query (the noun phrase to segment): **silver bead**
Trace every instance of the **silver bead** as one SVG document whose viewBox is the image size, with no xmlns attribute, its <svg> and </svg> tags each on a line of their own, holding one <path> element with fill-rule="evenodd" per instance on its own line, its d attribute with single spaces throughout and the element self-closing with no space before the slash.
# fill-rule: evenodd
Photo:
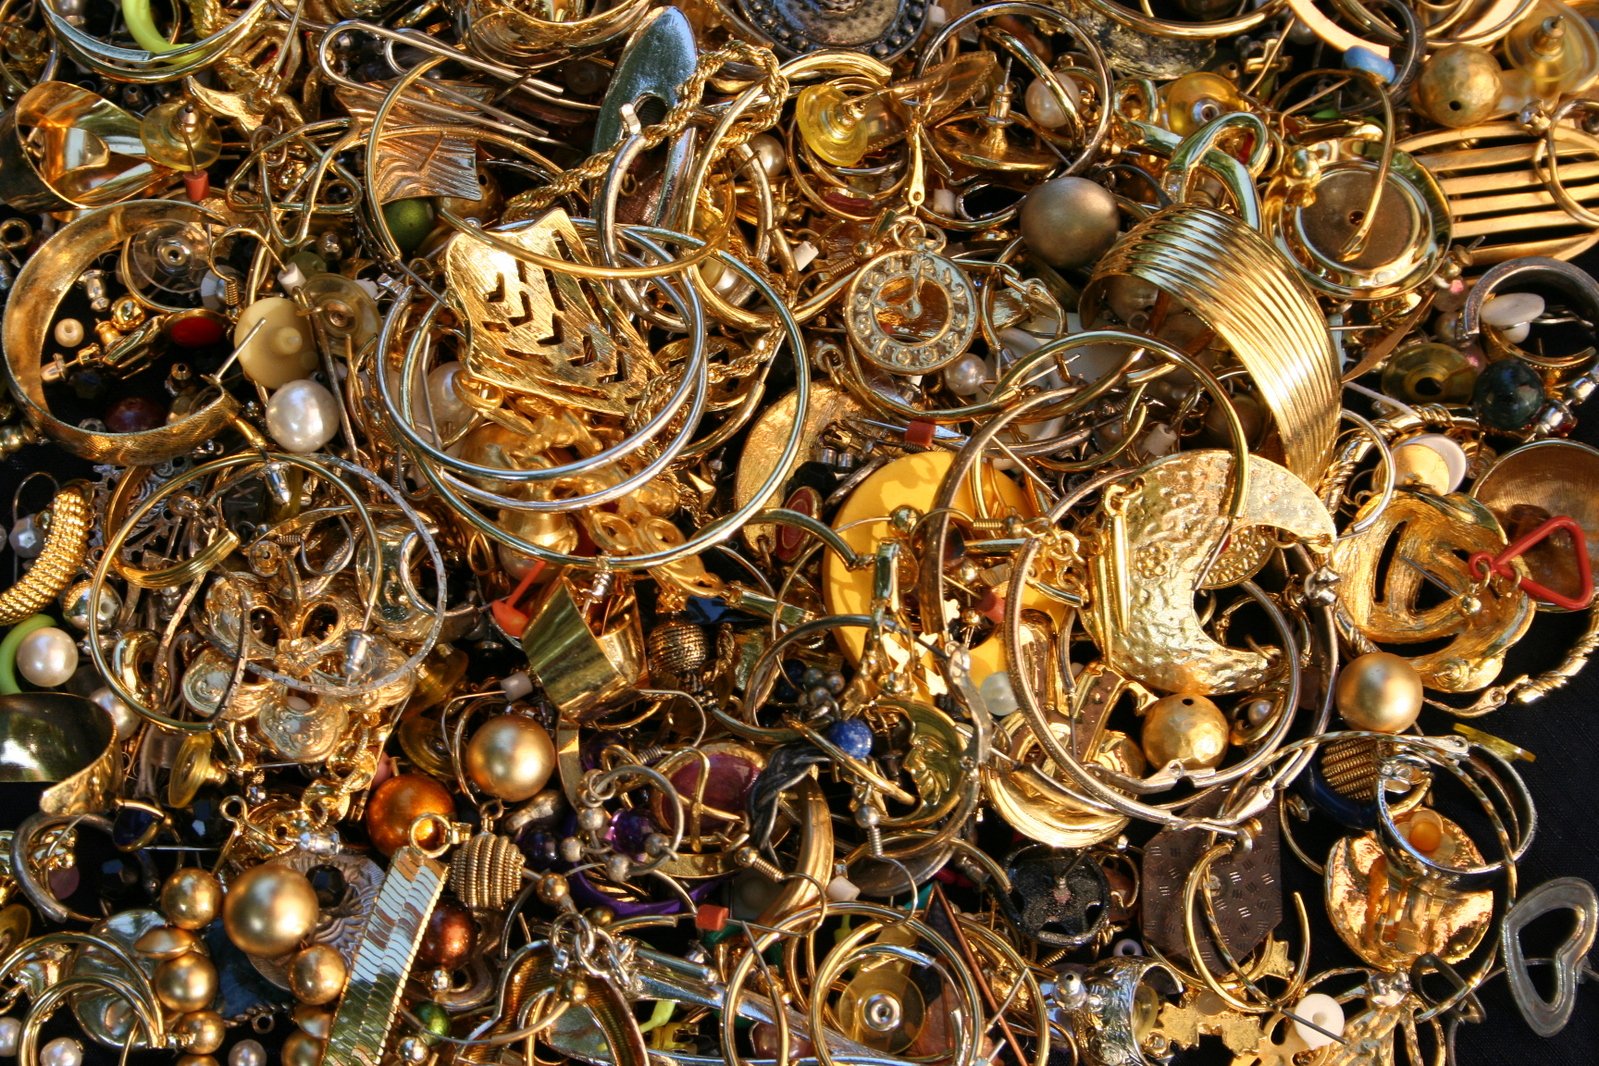
<svg viewBox="0 0 1599 1066">
<path fill-rule="evenodd" d="M 399 1041 L 398 1048 L 401 1059 L 408 1063 L 419 1064 L 426 1062 L 429 1056 L 429 1050 L 426 1044 L 419 1036 L 408 1036 Z"/>
<path fill-rule="evenodd" d="M 31 559 L 37 557 L 43 549 L 44 535 L 38 527 L 35 515 L 26 515 L 16 522 L 9 535 L 9 543 L 13 552 L 23 559 Z"/>
</svg>

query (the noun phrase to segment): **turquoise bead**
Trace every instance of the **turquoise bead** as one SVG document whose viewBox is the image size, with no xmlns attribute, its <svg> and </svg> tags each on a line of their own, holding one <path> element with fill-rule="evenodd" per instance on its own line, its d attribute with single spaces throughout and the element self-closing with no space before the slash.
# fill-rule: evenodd
<svg viewBox="0 0 1599 1066">
<path fill-rule="evenodd" d="M 1473 406 L 1480 422 L 1489 427 L 1507 431 L 1521 430 L 1535 418 L 1546 399 L 1541 378 L 1535 370 L 1519 359 L 1507 359 L 1489 364 L 1478 376 L 1473 393 Z"/>
</svg>

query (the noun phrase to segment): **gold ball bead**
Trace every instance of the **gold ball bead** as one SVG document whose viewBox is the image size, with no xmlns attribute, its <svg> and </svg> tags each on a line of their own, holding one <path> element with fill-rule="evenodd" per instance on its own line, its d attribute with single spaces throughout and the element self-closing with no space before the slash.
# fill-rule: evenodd
<svg viewBox="0 0 1599 1066">
<path fill-rule="evenodd" d="M 1186 770 L 1200 770 L 1213 768 L 1221 763 L 1227 753 L 1230 731 L 1227 718 L 1211 699 L 1195 694 L 1179 694 L 1158 699 L 1145 713 L 1141 738 L 1142 748 L 1151 765 L 1157 769 L 1176 761 Z"/>
<path fill-rule="evenodd" d="M 1410 727 L 1419 717 L 1423 699 L 1423 685 L 1420 675 L 1408 660 L 1389 652 L 1375 652 L 1359 656 L 1348 663 L 1339 672 L 1335 692 L 1336 703 L 1343 721 L 1353 729 L 1396 734 Z"/>
<path fill-rule="evenodd" d="M 318 919 L 319 907 L 315 891 L 304 874 L 284 866 L 269 863 L 250 868 L 227 889 L 223 910 L 224 928 L 233 943 L 248 954 L 271 958 L 284 954 L 293 949 L 314 927 Z"/>
<path fill-rule="evenodd" d="M 547 731 L 536 722 L 523 715 L 505 714 L 486 720 L 475 732 L 466 746 L 463 761 L 467 776 L 479 790 L 508 802 L 521 802 L 534 796 L 546 785 L 555 770 L 556 755 L 553 743 Z"/>
<path fill-rule="evenodd" d="M 1459 128 L 1477 124 L 1493 113 L 1501 95 L 1501 69 L 1498 62 L 1490 52 L 1474 45 L 1456 44 L 1441 49 L 1426 61 L 1417 79 L 1415 91 L 1417 107 L 1429 117 L 1445 127 Z"/>
<path fill-rule="evenodd" d="M 324 1008 L 301 1004 L 292 1009 L 291 1016 L 296 1025 L 317 1040 L 326 1040 L 331 1030 L 333 1011 Z"/>
<path fill-rule="evenodd" d="M 566 877 L 556 873 L 548 873 L 541 876 L 536 886 L 536 892 L 541 901 L 552 906 L 559 905 L 569 897 L 570 889 Z"/>
<path fill-rule="evenodd" d="M 346 983 L 347 971 L 345 961 L 336 949 L 326 944 L 313 944 L 298 952 L 289 963 L 287 978 L 291 991 L 300 1002 L 315 1006 L 329 1003 L 341 994 Z"/>
<path fill-rule="evenodd" d="M 160 907 L 167 920 L 173 925 L 183 929 L 196 930 L 204 927 L 214 919 L 222 905 L 223 893 L 222 887 L 216 876 L 205 870 L 197 868 L 180 869 L 168 878 L 161 889 Z"/>
<path fill-rule="evenodd" d="M 183 1054 L 176 1061 L 176 1066 L 220 1066 L 217 1060 L 209 1054 Z"/>
<path fill-rule="evenodd" d="M 166 960 L 157 965 L 153 980 L 153 985 L 159 999 L 169 1008 L 180 1013 L 188 1013 L 204 1010 L 210 1006 L 216 995 L 218 984 L 217 971 L 209 958 L 195 951 L 175 958 Z"/>
<path fill-rule="evenodd" d="M 320 1066 L 323 1057 L 324 1043 L 303 1031 L 299 1031 L 289 1035 L 283 1042 L 281 1054 L 282 1066 Z"/>
<path fill-rule="evenodd" d="M 177 1023 L 176 1030 L 181 1045 L 194 1057 L 209 1056 L 220 1048 L 225 1038 L 226 1026 L 220 1014 L 210 1010 L 203 1010 L 184 1015 Z"/>
<path fill-rule="evenodd" d="M 134 946 L 136 951 L 149 958 L 160 960 L 173 959 L 196 950 L 201 943 L 192 931 L 174 927 L 155 927 L 138 938 Z"/>
</svg>

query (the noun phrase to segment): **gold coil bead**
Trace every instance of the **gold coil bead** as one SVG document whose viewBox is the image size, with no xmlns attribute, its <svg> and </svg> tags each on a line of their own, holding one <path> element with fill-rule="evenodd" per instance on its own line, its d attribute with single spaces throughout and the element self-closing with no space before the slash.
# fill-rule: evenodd
<svg viewBox="0 0 1599 1066">
<path fill-rule="evenodd" d="M 453 853 L 450 864 L 449 883 L 452 892 L 472 910 L 498 910 L 513 899 L 522 889 L 525 860 L 519 848 L 508 838 L 485 832 L 476 835 Z"/>
<path fill-rule="evenodd" d="M 1329 786 L 1340 795 L 1359 802 L 1370 802 L 1375 800 L 1379 765 L 1378 742 L 1370 739 L 1352 738 L 1330 742 L 1325 747 L 1321 762 L 1321 771 Z"/>
<path fill-rule="evenodd" d="M 703 626 L 685 621 L 676 620 L 664 622 L 652 629 L 647 638 L 647 652 L 652 679 L 658 684 L 674 684 L 688 689 L 697 682 L 699 673 L 711 656 L 712 643 Z"/>
<path fill-rule="evenodd" d="M 0 595 L 0 625 L 9 626 L 40 612 L 66 588 L 85 563 L 91 519 L 88 499 L 76 488 L 67 488 L 58 493 L 40 520 L 48 523 L 44 548 L 25 575 L 15 584 Z"/>
</svg>

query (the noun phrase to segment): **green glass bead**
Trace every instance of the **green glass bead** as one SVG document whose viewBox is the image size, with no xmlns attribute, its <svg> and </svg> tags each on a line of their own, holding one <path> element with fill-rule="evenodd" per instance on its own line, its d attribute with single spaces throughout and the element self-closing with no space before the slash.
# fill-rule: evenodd
<svg viewBox="0 0 1599 1066">
<path fill-rule="evenodd" d="M 435 220 L 435 210 L 430 198 L 412 198 L 393 201 L 383 206 L 384 220 L 400 250 L 407 255 L 414 253 L 432 231 Z"/>
<path fill-rule="evenodd" d="M 434 1001 L 423 1001 L 417 1005 L 413 1013 L 422 1024 L 424 1035 L 436 1037 L 448 1035 L 451 1029 L 451 1023 L 447 1012 L 443 1006 Z"/>
<path fill-rule="evenodd" d="M 1428 342 L 1411 346 L 1395 354 L 1385 366 L 1382 373 L 1381 388 L 1384 393 L 1410 403 L 1462 404 L 1468 402 L 1481 367 L 1481 361 L 1445 344 Z"/>
<path fill-rule="evenodd" d="M 307 250 L 302 250 L 293 254 L 289 259 L 290 264 L 299 266 L 302 273 L 307 277 L 327 272 L 327 263 L 323 258 L 314 253 Z"/>
<path fill-rule="evenodd" d="M 1523 429 L 1538 413 L 1546 399 L 1541 378 L 1535 370 L 1519 359 L 1507 359 L 1492 363 L 1478 376 L 1473 395 L 1472 404 L 1480 422 L 1492 428 L 1513 431 Z"/>
</svg>

